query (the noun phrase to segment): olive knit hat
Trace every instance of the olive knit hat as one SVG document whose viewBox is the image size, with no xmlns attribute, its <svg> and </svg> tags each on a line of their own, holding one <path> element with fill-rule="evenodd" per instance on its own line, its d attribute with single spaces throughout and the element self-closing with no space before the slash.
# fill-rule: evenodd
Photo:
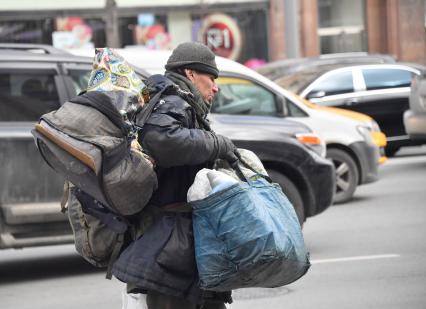
<svg viewBox="0 0 426 309">
<path fill-rule="evenodd" d="M 210 74 L 217 78 L 219 73 L 215 60 L 215 54 L 206 46 L 200 43 L 194 42 L 187 42 L 178 45 L 173 51 L 166 64 L 165 69 L 169 71 L 175 71 L 175 69 L 182 68 L 192 69 L 198 71 Z"/>
</svg>

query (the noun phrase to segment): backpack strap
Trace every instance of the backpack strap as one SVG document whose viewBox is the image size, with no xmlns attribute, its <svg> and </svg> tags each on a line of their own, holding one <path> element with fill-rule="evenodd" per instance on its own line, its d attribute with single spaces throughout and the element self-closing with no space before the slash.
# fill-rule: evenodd
<svg viewBox="0 0 426 309">
<path fill-rule="evenodd" d="M 139 130 L 142 129 L 145 123 L 151 115 L 157 103 L 159 102 L 162 95 L 165 91 L 168 88 L 163 88 L 160 92 L 156 93 L 146 106 L 146 108 L 142 109 L 138 115 L 137 114 L 137 119 L 136 123 Z"/>
<path fill-rule="evenodd" d="M 63 196 L 62 196 L 60 204 L 61 206 L 61 212 L 64 213 L 65 213 L 67 209 L 67 204 L 66 206 L 69 196 L 69 190 L 70 186 L 68 181 L 65 181 L 64 184 L 63 192 Z"/>
<path fill-rule="evenodd" d="M 128 222 L 123 216 L 114 213 L 105 206 L 95 199 L 77 187 L 72 188 L 74 194 L 80 202 L 82 206 L 84 212 L 97 218 L 110 229 L 117 233 L 124 233 L 128 228 L 130 224 Z"/>
<path fill-rule="evenodd" d="M 111 255 L 109 259 L 106 275 L 107 280 L 112 278 L 112 268 L 114 263 L 117 259 L 119 255 L 124 244 L 125 234 L 130 227 L 130 223 L 122 216 L 113 213 L 104 206 L 99 202 L 83 191 L 76 187 L 71 188 L 72 191 L 73 189 L 73 193 L 79 201 L 81 205 L 83 212 L 93 216 L 100 220 L 104 224 L 107 226 L 117 234 L 116 237 Z"/>
</svg>

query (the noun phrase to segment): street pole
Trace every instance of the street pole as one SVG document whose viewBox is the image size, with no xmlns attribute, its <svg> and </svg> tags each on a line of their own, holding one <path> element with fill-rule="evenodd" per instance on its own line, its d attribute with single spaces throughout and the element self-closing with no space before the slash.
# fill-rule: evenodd
<svg viewBox="0 0 426 309">
<path fill-rule="evenodd" d="M 287 58 L 285 40 L 286 42 L 285 31 L 285 25 L 284 0 L 270 0 L 269 17 L 270 15 L 269 24 L 269 60 L 273 61 Z"/>
<path fill-rule="evenodd" d="M 117 6 L 115 0 L 107 0 L 106 3 L 106 14 L 105 18 L 106 26 L 106 42 L 108 47 L 117 48 L 121 47 L 120 45 L 120 41 L 118 27 L 118 21 Z"/>
</svg>

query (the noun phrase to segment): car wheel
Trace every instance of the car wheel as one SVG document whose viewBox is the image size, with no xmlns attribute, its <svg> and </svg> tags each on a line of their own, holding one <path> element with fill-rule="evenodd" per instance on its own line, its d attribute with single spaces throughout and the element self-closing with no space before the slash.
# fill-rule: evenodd
<svg viewBox="0 0 426 309">
<path fill-rule="evenodd" d="M 388 157 L 393 157 L 396 153 L 397 152 L 399 151 L 400 147 L 385 147 L 385 155 Z"/>
<path fill-rule="evenodd" d="M 336 185 L 335 194 L 333 202 L 336 203 L 343 203 L 349 201 L 352 197 L 358 184 L 359 179 L 359 175 L 357 167 L 355 162 L 351 156 L 343 150 L 337 149 L 327 149 L 327 157 L 332 160 L 335 167 L 336 175 Z"/>
<path fill-rule="evenodd" d="M 280 185 L 284 193 L 292 204 L 294 208 L 300 224 L 302 227 L 305 220 L 305 214 L 303 201 L 298 189 L 294 183 L 287 177 L 281 173 L 275 170 L 267 169 L 268 174 L 272 180 Z"/>
</svg>

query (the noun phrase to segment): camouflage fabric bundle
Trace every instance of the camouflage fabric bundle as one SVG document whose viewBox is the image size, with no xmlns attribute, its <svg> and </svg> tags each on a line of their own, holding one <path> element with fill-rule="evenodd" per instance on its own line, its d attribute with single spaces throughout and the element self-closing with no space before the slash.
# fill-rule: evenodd
<svg viewBox="0 0 426 309">
<path fill-rule="evenodd" d="M 148 92 L 144 84 L 127 62 L 118 54 L 113 49 L 107 48 L 97 48 L 94 59 L 93 68 L 89 79 L 87 91 L 92 91 L 109 92 L 114 91 L 121 95 L 126 95 L 131 99 L 129 100 L 143 105 L 147 100 Z M 128 104 L 132 102 L 123 100 L 118 100 L 125 104 Z"/>
</svg>

